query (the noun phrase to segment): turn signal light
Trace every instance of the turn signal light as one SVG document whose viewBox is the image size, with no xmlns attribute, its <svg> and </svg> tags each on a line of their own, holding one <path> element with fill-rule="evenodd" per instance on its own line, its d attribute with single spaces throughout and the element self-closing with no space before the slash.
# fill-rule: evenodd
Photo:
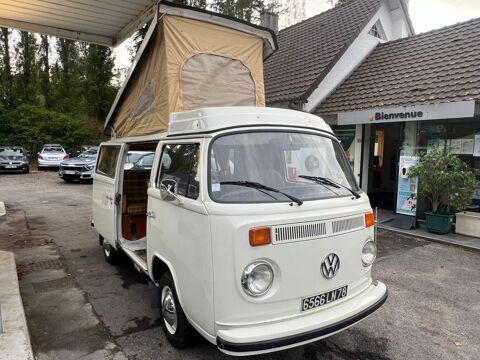
<svg viewBox="0 0 480 360">
<path fill-rule="evenodd" d="M 270 227 L 264 227 L 260 228 L 254 228 L 249 230 L 249 242 L 252 247 L 255 246 L 259 246 L 271 244 L 271 231 Z"/>
<path fill-rule="evenodd" d="M 375 217 L 373 212 L 369 213 L 366 213 L 365 216 L 365 227 L 367 228 L 375 225 Z"/>
</svg>

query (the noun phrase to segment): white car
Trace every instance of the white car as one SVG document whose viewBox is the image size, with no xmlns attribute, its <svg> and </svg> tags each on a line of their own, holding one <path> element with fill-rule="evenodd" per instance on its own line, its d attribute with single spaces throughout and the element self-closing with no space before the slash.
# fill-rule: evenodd
<svg viewBox="0 0 480 360">
<path fill-rule="evenodd" d="M 38 169 L 47 168 L 49 167 L 58 168 L 61 162 L 68 159 L 69 157 L 64 148 L 59 144 L 45 144 L 43 147 L 41 152 L 39 152 L 37 157 L 38 163 Z"/>
</svg>

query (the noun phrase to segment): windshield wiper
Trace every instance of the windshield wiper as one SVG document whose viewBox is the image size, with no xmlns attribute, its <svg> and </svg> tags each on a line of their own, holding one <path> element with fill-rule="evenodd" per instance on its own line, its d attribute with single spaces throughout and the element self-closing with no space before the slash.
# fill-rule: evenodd
<svg viewBox="0 0 480 360">
<path fill-rule="evenodd" d="M 299 175 L 298 177 L 316 182 L 320 184 L 325 185 L 331 186 L 337 188 L 343 188 L 347 190 L 354 195 L 356 199 L 361 198 L 360 194 L 355 191 L 354 190 L 335 181 L 325 177 L 312 176 L 306 175 Z"/>
<path fill-rule="evenodd" d="M 259 190 L 265 190 L 277 193 L 279 193 L 285 196 L 291 200 L 295 202 L 300 206 L 303 204 L 303 201 L 296 197 L 287 193 L 281 191 L 275 188 L 270 187 L 257 182 L 247 181 L 223 181 L 219 183 L 222 185 L 237 185 L 252 188 Z"/>
</svg>

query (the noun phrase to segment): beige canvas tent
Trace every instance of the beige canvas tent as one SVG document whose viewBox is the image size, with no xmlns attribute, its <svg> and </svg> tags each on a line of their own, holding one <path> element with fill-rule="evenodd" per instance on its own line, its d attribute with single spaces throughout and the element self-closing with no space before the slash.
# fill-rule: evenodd
<svg viewBox="0 0 480 360">
<path fill-rule="evenodd" d="M 265 106 L 263 74 L 263 60 L 276 49 L 275 36 L 270 30 L 217 14 L 189 7 L 163 2 L 159 6 L 159 11 L 152 23 L 132 69 L 117 97 L 107 118 L 105 133 L 120 137 L 145 135 L 167 130 L 169 113 L 196 109 L 202 107 L 225 106 Z"/>
</svg>

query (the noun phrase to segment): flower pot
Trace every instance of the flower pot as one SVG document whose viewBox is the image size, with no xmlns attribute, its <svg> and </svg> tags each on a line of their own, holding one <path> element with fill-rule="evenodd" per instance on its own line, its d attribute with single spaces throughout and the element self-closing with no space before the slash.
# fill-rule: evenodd
<svg viewBox="0 0 480 360">
<path fill-rule="evenodd" d="M 456 213 L 456 221 L 455 232 L 459 234 L 476 237 L 480 237 L 480 213 L 475 212 L 471 212 L 465 211 L 467 212 Z"/>
<path fill-rule="evenodd" d="M 440 234 L 446 234 L 451 232 L 453 222 L 454 214 L 444 214 L 427 212 L 425 213 L 426 219 L 426 225 L 429 232 Z"/>
</svg>

